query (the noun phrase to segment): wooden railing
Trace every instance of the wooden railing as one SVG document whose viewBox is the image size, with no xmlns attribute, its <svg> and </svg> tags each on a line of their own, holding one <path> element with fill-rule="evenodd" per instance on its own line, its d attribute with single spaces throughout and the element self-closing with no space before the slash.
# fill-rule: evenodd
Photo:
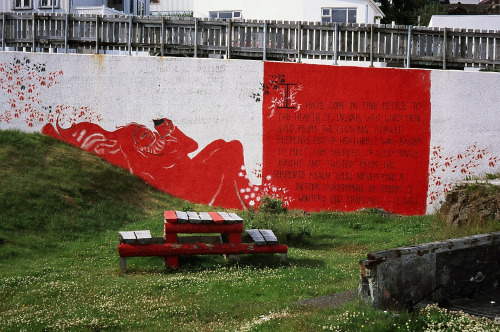
<svg viewBox="0 0 500 332">
<path fill-rule="evenodd" d="M 155 16 L 142 17 L 57 14 L 25 14 L 1 13 L 1 50 L 114 54 L 134 54 L 176 56 L 242 58 L 272 60 L 301 61 L 305 59 L 323 59 L 335 64 L 341 61 L 363 61 L 371 63 L 381 62 L 391 66 L 452 68 L 469 67 L 494 68 L 500 66 L 500 31 L 484 31 L 403 26 L 320 23 L 316 22 L 242 21 L 203 20 L 195 18 L 170 18 Z"/>
</svg>

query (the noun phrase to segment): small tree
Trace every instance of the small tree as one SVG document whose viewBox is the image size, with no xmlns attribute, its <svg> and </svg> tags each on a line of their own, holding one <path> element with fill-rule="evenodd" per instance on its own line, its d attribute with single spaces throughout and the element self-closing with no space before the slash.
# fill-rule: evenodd
<svg viewBox="0 0 500 332">
<path fill-rule="evenodd" d="M 381 9 L 386 15 L 382 21 L 385 24 L 389 24 L 394 21 L 399 25 L 418 25 L 418 18 L 420 15 L 420 25 L 428 25 L 429 22 L 432 15 L 436 15 L 446 13 L 439 2 L 431 0 L 395 0 L 391 1 L 387 0 L 381 0 Z"/>
<path fill-rule="evenodd" d="M 428 1 L 428 3 L 421 7 L 414 10 L 412 14 L 412 25 L 428 26 L 431 18 L 434 15 L 442 15 L 447 13 L 440 4 L 439 2 L 433 1 Z M 418 21 L 420 16 L 420 22 Z"/>
<path fill-rule="evenodd" d="M 272 213 L 283 213 L 287 211 L 287 209 L 285 206 L 283 201 L 279 198 L 267 196 L 264 196 L 262 199 L 261 205 L 259 208 L 260 211 Z"/>
</svg>

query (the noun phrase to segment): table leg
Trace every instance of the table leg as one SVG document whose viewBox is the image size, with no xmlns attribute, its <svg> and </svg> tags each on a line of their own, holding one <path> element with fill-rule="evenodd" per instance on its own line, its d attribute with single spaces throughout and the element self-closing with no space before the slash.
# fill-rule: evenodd
<svg viewBox="0 0 500 332">
<path fill-rule="evenodd" d="M 165 239 L 166 243 L 178 243 L 177 234 L 175 233 L 166 233 L 165 235 Z"/>
<path fill-rule="evenodd" d="M 241 258 L 240 255 L 228 255 L 228 260 L 231 262 L 235 263 L 239 263 L 241 262 Z"/>
<path fill-rule="evenodd" d="M 120 257 L 119 262 L 120 270 L 124 272 L 126 271 L 126 257 Z"/>
<path fill-rule="evenodd" d="M 166 268 L 170 268 L 177 269 L 179 266 L 178 260 L 178 256 L 167 256 L 169 257 L 165 257 L 165 266 Z"/>
</svg>

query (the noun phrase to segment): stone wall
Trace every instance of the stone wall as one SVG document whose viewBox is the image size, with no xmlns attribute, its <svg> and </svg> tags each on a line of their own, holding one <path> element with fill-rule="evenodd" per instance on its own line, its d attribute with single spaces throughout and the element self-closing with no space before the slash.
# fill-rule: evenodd
<svg viewBox="0 0 500 332">
<path fill-rule="evenodd" d="M 475 292 L 494 289 L 498 289 L 500 282 L 500 263 L 498 259 L 500 255 L 500 232 L 496 232 L 457 239 L 453 239 L 368 253 L 367 259 L 360 262 L 361 271 L 360 275 L 359 292 L 360 297 L 377 308 L 384 309 L 390 308 L 411 309 L 425 301 L 439 302 L 456 298 L 472 296 Z"/>
<path fill-rule="evenodd" d="M 446 194 L 445 201 L 440 209 L 440 213 L 443 219 L 449 224 L 459 226 L 463 226 L 468 224 L 483 223 L 493 220 L 500 221 L 500 187 L 494 184 L 483 183 L 468 183 L 457 186 Z"/>
</svg>

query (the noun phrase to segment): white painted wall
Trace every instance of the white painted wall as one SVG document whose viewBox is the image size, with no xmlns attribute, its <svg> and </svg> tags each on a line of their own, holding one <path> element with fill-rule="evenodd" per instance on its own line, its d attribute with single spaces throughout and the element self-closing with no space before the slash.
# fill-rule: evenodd
<svg viewBox="0 0 500 332">
<path fill-rule="evenodd" d="M 303 21 L 321 21 L 321 7 L 336 7 L 357 8 L 357 23 L 367 23 L 371 24 L 376 23 L 375 18 L 376 14 L 373 8 L 367 1 L 361 0 L 340 0 L 336 1 L 326 0 L 310 0 L 306 1 L 303 1 Z"/>
<path fill-rule="evenodd" d="M 209 17 L 209 11 L 242 10 L 242 18 L 247 19 L 272 20 L 293 21 L 321 21 L 321 7 L 340 7 L 357 8 L 357 23 L 375 23 L 375 13 L 373 7 L 369 5 L 367 1 L 363 0 L 277 0 L 272 1 L 262 0 L 247 1 L 239 0 L 214 0 L 210 1 L 200 0 L 193 0 L 193 15 L 196 17 Z"/>
<path fill-rule="evenodd" d="M 263 66 L 261 61 L 238 61 L 230 60 L 147 57 L 77 55 L 7 52 L 0 52 L 0 63 L 11 63 L 16 58 L 30 57 L 32 63 L 47 63 L 47 72 L 63 70 L 63 74 L 57 79 L 59 83 L 43 90 L 41 106 L 65 104 L 78 108 L 86 106 L 103 116 L 104 120 L 98 124 L 105 129 L 111 131 L 116 129 L 117 124 L 124 125 L 134 122 L 154 128 L 152 120 L 165 117 L 171 119 L 186 134 L 198 142 L 200 150 L 216 139 L 238 140 L 244 145 L 245 163 L 250 176 L 262 161 L 262 102 L 257 102 L 252 98 L 252 94 L 260 91 L 263 75 Z M 10 123 L 0 122 L 0 129 L 12 128 L 28 131 L 40 131 L 43 124 L 37 124 L 32 128 L 28 128 L 21 118 Z M 10 107 L 6 101 L 7 95 L 4 90 L 0 90 L 0 107 Z M 255 178 L 251 178 L 255 185 L 261 181 Z"/>
<path fill-rule="evenodd" d="M 261 93 L 264 66 L 262 61 L 150 57 L 146 57 L 0 52 L 0 64 L 10 64 L 16 59 L 30 58 L 31 63 L 46 64 L 47 73 L 63 71 L 56 79 L 58 83 L 49 88 L 40 88 L 40 106 L 68 105 L 76 108 L 87 107 L 105 119 L 97 124 L 108 130 L 113 131 L 117 126 L 135 122 L 153 127 L 152 119 L 164 117 L 170 118 L 186 134 L 198 142 L 200 150 L 215 139 L 240 140 L 244 147 L 246 167 L 253 183 L 258 185 L 261 181 L 253 176 L 253 170 L 260 170 L 262 159 L 262 102 L 251 97 L 256 93 Z M 500 90 L 500 73 L 447 71 L 431 71 L 431 124 L 430 161 L 436 165 L 430 167 L 429 197 L 434 192 L 437 198 L 432 201 L 428 200 L 427 211 L 434 212 L 444 198 L 444 190 L 470 176 L 482 176 L 486 173 L 500 173 Z M 35 123 L 34 127 L 28 127 L 21 117 L 5 123 L 0 117 L 0 129 L 18 129 L 24 131 L 40 131 L 44 123 Z M 10 110 L 9 95 L 6 90 L 0 88 L 0 115 L 6 110 Z"/>
<path fill-rule="evenodd" d="M 202 18 L 209 17 L 209 12 L 212 11 L 241 10 L 243 19 L 276 20 L 284 20 L 297 21 L 302 20 L 302 0 L 276 0 L 272 1 L 262 0 L 247 1 L 237 0 L 216 0 L 210 1 L 198 0 L 194 0 L 193 5 L 193 16 Z"/>
<path fill-rule="evenodd" d="M 479 4 L 480 0 L 449 0 L 450 4 L 455 4 L 459 3 L 464 4 Z"/>
<path fill-rule="evenodd" d="M 429 23 L 429 27 L 452 28 L 470 29 L 491 30 L 496 30 L 500 31 L 500 15 L 433 15 Z"/>
<path fill-rule="evenodd" d="M 443 189 L 448 185 L 466 180 L 466 176 L 483 176 L 487 173 L 496 173 L 500 171 L 500 163 L 495 163 L 493 167 L 489 165 L 489 159 L 500 156 L 500 106 L 500 92 L 498 88 L 500 84 L 500 74 L 486 72 L 436 71 L 431 72 L 431 104 L 432 108 L 431 119 L 431 161 L 435 160 L 442 166 L 435 168 L 436 176 L 440 178 L 441 185 L 430 184 L 429 192 L 438 191 L 439 197 L 434 204 L 428 204 L 428 212 L 433 212 L 444 198 Z M 439 155 L 433 155 L 433 147 L 440 147 Z M 469 173 L 461 172 L 464 167 Z M 457 169 L 454 173 L 452 169 L 456 165 Z M 445 164 L 447 157 L 450 165 Z M 480 153 L 482 157 L 475 161 Z"/>
<path fill-rule="evenodd" d="M 193 12 L 193 0 L 160 0 L 159 3 L 151 3 L 150 8 L 151 12 Z"/>
</svg>

